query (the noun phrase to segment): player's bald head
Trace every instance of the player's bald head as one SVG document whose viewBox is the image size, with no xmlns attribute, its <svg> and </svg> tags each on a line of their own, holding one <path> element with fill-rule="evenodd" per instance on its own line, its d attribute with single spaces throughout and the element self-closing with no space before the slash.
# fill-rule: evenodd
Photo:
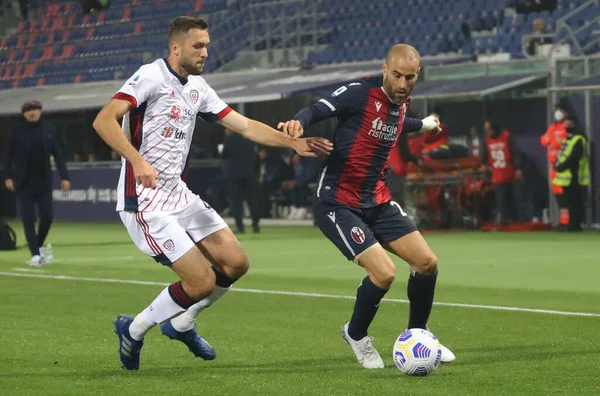
<svg viewBox="0 0 600 396">
<path fill-rule="evenodd" d="M 420 56 L 417 50 L 413 47 L 407 44 L 396 44 L 389 51 L 385 62 L 382 66 L 383 84 L 383 88 L 390 98 L 395 103 L 400 103 L 408 98 L 414 87 L 420 71 Z"/>
<path fill-rule="evenodd" d="M 410 45 L 406 44 L 397 44 L 392 47 L 389 51 L 386 58 L 386 64 L 390 67 L 390 63 L 396 60 L 402 60 L 412 62 L 416 62 L 418 66 L 420 63 L 420 54 L 415 48 Z"/>
</svg>

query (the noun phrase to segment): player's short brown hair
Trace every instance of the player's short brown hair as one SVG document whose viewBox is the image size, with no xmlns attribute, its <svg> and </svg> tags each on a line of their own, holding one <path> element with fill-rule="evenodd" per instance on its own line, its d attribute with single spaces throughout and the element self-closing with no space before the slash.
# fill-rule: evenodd
<svg viewBox="0 0 600 396">
<path fill-rule="evenodd" d="M 171 42 L 176 36 L 181 35 L 187 35 L 191 29 L 208 30 L 208 24 L 204 19 L 188 16 L 179 16 L 172 20 L 169 30 L 168 37 L 168 41 Z"/>
</svg>

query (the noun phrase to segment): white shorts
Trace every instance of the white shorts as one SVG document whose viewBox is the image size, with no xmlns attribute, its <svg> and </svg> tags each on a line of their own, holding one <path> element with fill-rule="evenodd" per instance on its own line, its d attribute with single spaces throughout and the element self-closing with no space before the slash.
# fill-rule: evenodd
<svg viewBox="0 0 600 396">
<path fill-rule="evenodd" d="M 171 211 L 131 212 L 119 211 L 120 216 L 134 243 L 142 252 L 153 257 L 156 261 L 166 265 L 170 265 L 190 250 L 195 243 L 216 232 L 228 226 L 218 213 L 196 195 L 195 199 L 189 204 L 183 208 Z"/>
</svg>

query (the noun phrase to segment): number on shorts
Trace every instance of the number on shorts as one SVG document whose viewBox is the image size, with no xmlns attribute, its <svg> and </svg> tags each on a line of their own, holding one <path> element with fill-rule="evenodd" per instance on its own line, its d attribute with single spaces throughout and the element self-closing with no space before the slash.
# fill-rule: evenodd
<svg viewBox="0 0 600 396">
<path fill-rule="evenodd" d="M 391 201 L 391 204 L 397 207 L 402 215 L 402 216 L 406 217 L 407 215 L 403 210 L 400 205 L 396 202 L 395 201 Z"/>
</svg>

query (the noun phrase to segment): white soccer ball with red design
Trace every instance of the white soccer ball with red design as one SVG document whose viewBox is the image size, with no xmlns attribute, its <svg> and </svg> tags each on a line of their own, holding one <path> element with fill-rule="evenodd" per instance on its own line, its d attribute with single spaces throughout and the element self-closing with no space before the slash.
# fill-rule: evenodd
<svg viewBox="0 0 600 396">
<path fill-rule="evenodd" d="M 429 331 L 422 329 L 408 329 L 399 336 L 396 341 L 393 348 L 393 358 L 396 365 L 400 370 L 406 374 L 416 376 L 424 376 L 436 370 L 440 363 L 442 353 L 441 346 L 437 338 Z"/>
</svg>

